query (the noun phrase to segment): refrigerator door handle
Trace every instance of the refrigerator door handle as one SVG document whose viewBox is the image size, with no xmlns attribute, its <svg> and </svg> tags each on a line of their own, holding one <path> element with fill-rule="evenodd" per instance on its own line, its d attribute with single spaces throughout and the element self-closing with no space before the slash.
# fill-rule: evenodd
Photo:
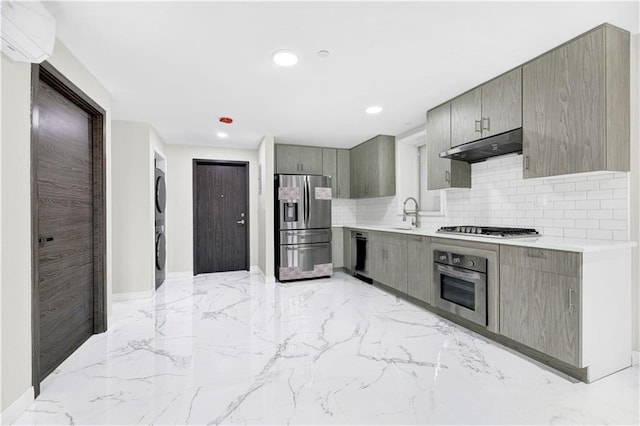
<svg viewBox="0 0 640 426">
<path fill-rule="evenodd" d="M 309 220 L 310 204 L 309 206 L 310 200 L 310 187 L 309 180 L 308 176 L 305 176 L 304 181 L 305 179 L 305 195 L 306 199 L 305 206 L 305 227 L 309 228 Z"/>
</svg>

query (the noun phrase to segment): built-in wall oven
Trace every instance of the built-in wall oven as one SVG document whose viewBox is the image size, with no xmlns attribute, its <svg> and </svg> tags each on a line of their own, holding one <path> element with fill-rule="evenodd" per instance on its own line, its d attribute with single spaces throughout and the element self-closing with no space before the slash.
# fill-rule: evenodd
<svg viewBox="0 0 640 426">
<path fill-rule="evenodd" d="M 434 299 L 435 305 L 454 314 L 483 326 L 487 326 L 487 259 L 482 257 L 462 254 L 439 250 L 434 250 Z"/>
</svg>

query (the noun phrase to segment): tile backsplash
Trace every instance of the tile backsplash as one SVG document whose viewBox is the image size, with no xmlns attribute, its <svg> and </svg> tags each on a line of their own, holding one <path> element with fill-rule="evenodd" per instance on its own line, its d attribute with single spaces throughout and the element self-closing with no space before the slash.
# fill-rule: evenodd
<svg viewBox="0 0 640 426">
<path fill-rule="evenodd" d="M 629 239 L 629 173 L 611 172 L 539 179 L 522 179 L 522 154 L 492 159 L 472 165 L 472 189 L 452 189 L 446 191 L 446 215 L 441 217 L 421 217 L 422 226 L 435 228 L 442 225 L 484 225 L 534 227 L 545 236 L 561 236 L 565 237 L 623 241 Z M 345 224 L 394 225 L 402 221 L 397 214 L 396 196 L 374 199 L 334 201 L 334 224 Z"/>
</svg>

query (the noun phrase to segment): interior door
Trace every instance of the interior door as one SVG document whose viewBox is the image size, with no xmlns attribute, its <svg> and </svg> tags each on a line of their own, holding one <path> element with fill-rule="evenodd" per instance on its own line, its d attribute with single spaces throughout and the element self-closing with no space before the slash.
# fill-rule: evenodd
<svg viewBox="0 0 640 426">
<path fill-rule="evenodd" d="M 248 184 L 248 162 L 220 162 L 205 160 L 194 160 L 194 274 L 243 270 L 248 270 L 248 234 Z"/>
<path fill-rule="evenodd" d="M 40 380 L 50 373 L 94 332 L 94 267 L 93 170 L 91 128 L 91 116 L 41 79 L 38 85 L 37 109 L 40 115 L 37 122 L 36 163 L 37 188 L 36 195 L 38 236 L 37 263 L 37 278 L 36 289 L 38 298 L 39 324 L 38 355 Z"/>
</svg>

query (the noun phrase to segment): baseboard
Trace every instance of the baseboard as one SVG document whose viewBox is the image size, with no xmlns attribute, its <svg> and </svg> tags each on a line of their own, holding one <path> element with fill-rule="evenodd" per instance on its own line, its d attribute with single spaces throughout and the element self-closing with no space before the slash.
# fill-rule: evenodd
<svg viewBox="0 0 640 426">
<path fill-rule="evenodd" d="M 632 365 L 640 365 L 640 351 L 632 351 Z"/>
<path fill-rule="evenodd" d="M 189 278 L 193 277 L 193 271 L 182 271 L 180 272 L 168 272 L 166 277 L 169 279 Z"/>
<path fill-rule="evenodd" d="M 34 400 L 34 391 L 33 387 L 29 387 L 22 395 L 3 411 L 0 414 L 0 424 L 5 425 L 12 424 L 31 404 Z"/>
<path fill-rule="evenodd" d="M 153 296 L 154 292 L 153 290 L 147 290 L 143 291 L 134 292 L 114 293 L 112 295 L 112 301 L 115 302 L 130 300 L 137 299 L 148 298 Z"/>
<path fill-rule="evenodd" d="M 275 276 L 269 276 L 267 277 L 259 266 L 252 266 L 251 268 L 251 272 L 256 272 L 260 274 L 261 278 L 265 284 L 275 284 L 276 280 L 275 281 Z"/>
</svg>

